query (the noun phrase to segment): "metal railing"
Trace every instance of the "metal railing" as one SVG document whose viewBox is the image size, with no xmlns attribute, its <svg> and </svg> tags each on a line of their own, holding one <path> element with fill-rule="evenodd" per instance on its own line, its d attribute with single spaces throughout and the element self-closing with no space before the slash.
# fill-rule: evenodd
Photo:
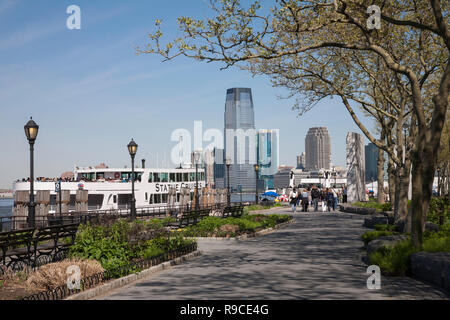
<svg viewBox="0 0 450 320">
<path fill-rule="evenodd" d="M 102 210 L 78 212 L 71 212 L 59 214 L 49 214 L 45 216 L 37 216 L 34 223 L 36 228 L 41 228 L 51 226 L 61 225 L 73 223 L 81 223 L 94 222 L 103 219 L 108 220 L 130 218 L 131 214 L 131 209 L 110 209 L 108 210 Z M 136 219 L 145 219 L 158 218 L 162 219 L 169 216 L 176 217 L 181 213 L 194 210 L 195 206 L 189 204 L 184 206 L 178 205 L 150 206 L 136 208 Z M 31 227 L 27 215 L 16 216 L 0 217 L 0 232 L 24 229 Z M 227 205 L 225 202 L 212 205 L 200 205 L 198 210 L 223 210 Z M 230 206 L 242 205 L 240 203 L 231 203 Z"/>
</svg>

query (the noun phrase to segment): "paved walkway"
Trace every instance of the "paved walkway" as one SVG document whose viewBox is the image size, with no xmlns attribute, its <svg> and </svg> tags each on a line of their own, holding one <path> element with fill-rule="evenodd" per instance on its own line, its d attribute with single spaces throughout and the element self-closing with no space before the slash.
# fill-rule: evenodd
<svg viewBox="0 0 450 320">
<path fill-rule="evenodd" d="M 367 230 L 362 227 L 363 218 L 358 215 L 342 213 L 314 213 L 296 213 L 294 222 L 275 232 L 259 237 L 246 240 L 199 240 L 199 247 L 205 254 L 193 260 L 112 292 L 99 299 L 281 299 L 449 299 L 447 295 L 428 285 L 410 278 L 381 277 L 381 290 L 369 290 L 366 286 L 367 277 L 366 267 L 361 261 L 363 243 L 358 237 Z M 281 208 L 276 212 L 289 213 L 289 209 Z"/>
</svg>

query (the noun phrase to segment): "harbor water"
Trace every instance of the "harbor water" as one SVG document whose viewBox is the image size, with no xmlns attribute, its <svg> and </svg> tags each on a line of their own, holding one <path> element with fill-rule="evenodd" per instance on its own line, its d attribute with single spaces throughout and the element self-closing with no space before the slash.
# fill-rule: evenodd
<svg viewBox="0 0 450 320">
<path fill-rule="evenodd" d="M 12 199 L 0 199 L 0 217 L 7 217 L 12 215 L 12 210 L 14 202 L 14 200 Z"/>
</svg>

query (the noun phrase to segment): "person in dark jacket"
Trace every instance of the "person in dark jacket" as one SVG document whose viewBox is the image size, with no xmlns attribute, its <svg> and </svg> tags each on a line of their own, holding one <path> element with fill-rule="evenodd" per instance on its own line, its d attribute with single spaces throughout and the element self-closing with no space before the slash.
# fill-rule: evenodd
<svg viewBox="0 0 450 320">
<path fill-rule="evenodd" d="M 317 212 L 318 210 L 318 205 L 319 199 L 321 195 L 321 194 L 317 187 L 315 186 L 313 186 L 311 192 L 311 196 L 314 208 L 314 212 Z"/>
<path fill-rule="evenodd" d="M 328 188 L 326 190 L 326 195 L 327 207 L 328 211 L 332 211 L 331 210 L 334 206 L 334 196 L 332 191 Z"/>
</svg>

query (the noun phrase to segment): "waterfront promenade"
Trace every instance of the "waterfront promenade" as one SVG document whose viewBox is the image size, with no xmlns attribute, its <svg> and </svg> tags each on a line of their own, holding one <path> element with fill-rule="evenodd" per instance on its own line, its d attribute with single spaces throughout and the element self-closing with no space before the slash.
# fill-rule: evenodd
<svg viewBox="0 0 450 320">
<path fill-rule="evenodd" d="M 367 278 L 366 267 L 361 261 L 362 249 L 363 244 L 359 237 L 368 229 L 362 228 L 363 216 L 336 212 L 328 213 L 296 213 L 294 222 L 272 233 L 260 237 L 243 240 L 199 240 L 199 249 L 204 252 L 200 257 L 99 297 L 96 299 L 128 299 L 132 300 L 151 299 L 324 299 L 449 299 L 447 295 L 434 287 L 411 278 L 389 277 L 381 276 L 381 290 L 368 290 L 366 284 Z M 280 208 L 274 211 L 280 213 L 290 213 L 289 208 Z"/>
</svg>

